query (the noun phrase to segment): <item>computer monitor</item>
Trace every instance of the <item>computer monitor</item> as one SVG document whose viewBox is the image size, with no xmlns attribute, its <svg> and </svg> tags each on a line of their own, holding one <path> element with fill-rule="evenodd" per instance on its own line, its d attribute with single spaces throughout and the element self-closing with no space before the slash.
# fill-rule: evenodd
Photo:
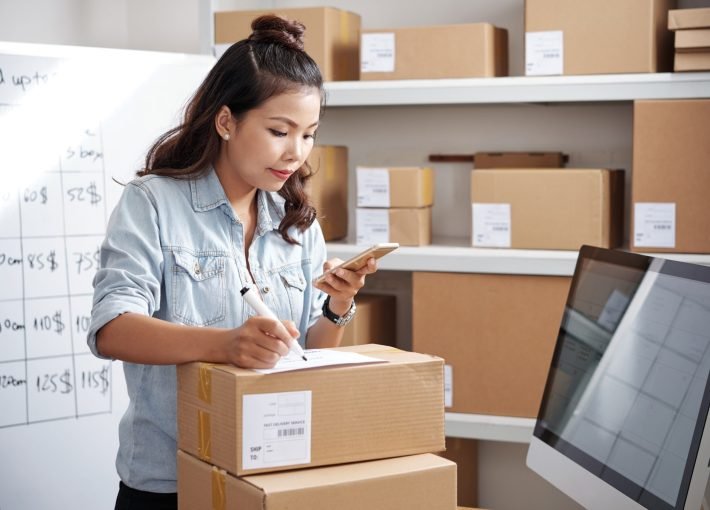
<svg viewBox="0 0 710 510">
<path fill-rule="evenodd" d="M 587 509 L 683 509 L 700 510 L 710 470 L 710 426 L 707 419 L 710 400 L 710 268 L 631 253 L 584 246 L 580 251 L 527 457 L 527 465 Z"/>
</svg>

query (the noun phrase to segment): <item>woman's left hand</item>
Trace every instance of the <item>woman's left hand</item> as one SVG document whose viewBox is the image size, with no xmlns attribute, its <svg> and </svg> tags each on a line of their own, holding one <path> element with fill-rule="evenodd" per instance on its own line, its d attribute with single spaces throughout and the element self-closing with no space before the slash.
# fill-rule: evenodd
<svg viewBox="0 0 710 510">
<path fill-rule="evenodd" d="M 354 297 L 360 289 L 364 286 L 366 276 L 377 271 L 377 264 L 375 258 L 373 257 L 367 260 L 366 265 L 356 271 L 340 268 L 336 269 L 333 273 L 327 274 L 324 280 L 319 283 L 314 284 L 315 287 L 327 293 L 330 297 L 329 307 L 335 314 L 345 314 L 349 309 Z M 323 270 L 326 272 L 332 268 L 337 266 L 344 261 L 336 258 L 325 262 Z"/>
</svg>

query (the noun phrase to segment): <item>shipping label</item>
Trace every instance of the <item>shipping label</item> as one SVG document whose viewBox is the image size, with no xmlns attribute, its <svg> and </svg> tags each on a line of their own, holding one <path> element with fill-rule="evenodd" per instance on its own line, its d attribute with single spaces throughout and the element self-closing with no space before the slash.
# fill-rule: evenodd
<svg viewBox="0 0 710 510">
<path fill-rule="evenodd" d="M 394 72 L 395 68 L 395 33 L 370 33 L 361 35 L 361 72 Z"/>
<path fill-rule="evenodd" d="M 526 76 L 562 75 L 564 70 L 564 43 L 562 31 L 543 31 L 541 32 L 526 32 L 525 48 L 526 64 Z"/>
<path fill-rule="evenodd" d="M 634 203 L 634 247 L 674 248 L 676 243 L 676 203 Z"/>
<path fill-rule="evenodd" d="M 389 218 L 389 211 L 386 209 L 366 209 L 358 208 L 356 211 L 356 244 L 365 244 L 370 245 L 389 242 L 390 237 Z"/>
<path fill-rule="evenodd" d="M 357 207 L 377 207 L 386 208 L 390 207 L 390 186 L 389 173 L 386 168 L 367 168 L 359 167 L 356 169 L 357 191 Z"/>
<path fill-rule="evenodd" d="M 509 203 L 496 204 L 480 203 L 472 203 L 473 228 L 472 233 L 472 244 L 476 247 L 486 247 L 507 248 L 511 248 L 511 207 Z"/>
</svg>

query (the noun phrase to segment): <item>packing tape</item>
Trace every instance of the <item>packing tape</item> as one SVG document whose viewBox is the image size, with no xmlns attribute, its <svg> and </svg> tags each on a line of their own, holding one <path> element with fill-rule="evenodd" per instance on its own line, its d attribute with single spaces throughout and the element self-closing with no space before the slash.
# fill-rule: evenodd
<svg viewBox="0 0 710 510">
<path fill-rule="evenodd" d="M 209 461 L 211 458 L 211 417 L 208 411 L 198 410 L 198 455 L 202 460 Z"/>
<path fill-rule="evenodd" d="M 340 26 L 340 40 L 341 44 L 346 45 L 350 42 L 350 13 L 341 9 L 339 18 Z"/>
<path fill-rule="evenodd" d="M 203 401 L 211 405 L 211 393 L 212 377 L 211 379 L 212 371 L 211 371 L 213 364 L 200 363 L 199 367 L 198 388 L 198 397 Z"/>
<path fill-rule="evenodd" d="M 213 466 L 211 474 L 212 490 L 212 510 L 225 510 L 226 506 L 225 479 L 225 472 Z"/>
<path fill-rule="evenodd" d="M 323 149 L 325 157 L 325 175 L 326 181 L 331 181 L 335 179 L 336 175 L 336 148 L 332 147 L 324 147 Z"/>
</svg>

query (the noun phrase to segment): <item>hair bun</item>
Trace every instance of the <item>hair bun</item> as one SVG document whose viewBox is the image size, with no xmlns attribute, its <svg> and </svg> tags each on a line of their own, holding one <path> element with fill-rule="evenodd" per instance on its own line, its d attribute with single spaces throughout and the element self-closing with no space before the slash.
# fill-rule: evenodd
<svg viewBox="0 0 710 510">
<path fill-rule="evenodd" d="M 276 44 L 282 45 L 291 49 L 303 51 L 304 47 L 303 38 L 305 27 L 302 23 L 294 20 L 288 20 L 274 14 L 269 14 L 260 16 L 253 20 L 251 25 L 252 33 L 248 38 L 248 40 L 259 43 Z"/>
</svg>

